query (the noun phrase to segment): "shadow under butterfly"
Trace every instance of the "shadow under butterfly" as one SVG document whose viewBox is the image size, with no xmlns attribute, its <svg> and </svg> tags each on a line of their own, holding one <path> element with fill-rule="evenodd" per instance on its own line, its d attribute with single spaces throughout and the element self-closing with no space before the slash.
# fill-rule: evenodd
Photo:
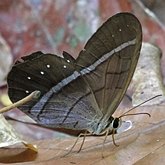
<svg viewBox="0 0 165 165">
<path fill-rule="evenodd" d="M 63 58 L 52 54 L 44 54 L 41 52 L 36 52 L 17 61 L 11 70 L 7 78 L 9 91 L 8 89 L 9 96 L 12 102 L 15 102 L 25 97 L 35 90 L 39 90 L 41 94 L 37 100 L 33 100 L 19 107 L 17 107 L 41 125 L 52 128 L 62 128 L 76 130 L 86 130 L 89 134 L 98 135 L 106 133 L 108 136 L 108 133 L 118 130 L 121 124 L 121 118 L 113 118 L 112 116 L 122 99 L 127 89 L 133 75 L 140 53 L 142 38 L 142 31 L 140 23 L 136 17 L 130 13 L 119 13 L 110 18 L 98 29 L 88 41 L 76 60 L 71 55 L 66 52 L 63 52 Z"/>
</svg>

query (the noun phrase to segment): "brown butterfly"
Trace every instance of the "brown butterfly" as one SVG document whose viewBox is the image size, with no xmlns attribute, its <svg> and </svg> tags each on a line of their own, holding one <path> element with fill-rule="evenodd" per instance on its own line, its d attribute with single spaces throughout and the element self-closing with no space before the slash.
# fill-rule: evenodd
<svg viewBox="0 0 165 165">
<path fill-rule="evenodd" d="M 98 135 L 111 132 L 119 128 L 121 120 L 118 118 L 113 118 L 112 116 L 122 99 L 128 87 L 136 67 L 140 52 L 142 41 L 142 30 L 141 25 L 137 18 L 132 13 L 119 13 L 108 19 L 93 35 L 88 41 L 83 49 L 79 54 L 78 58 L 74 59 L 71 55 L 66 52 L 63 52 L 63 58 L 52 54 L 44 54 L 41 52 L 37 52 L 18 60 L 12 68 L 7 78 L 9 90 L 9 96 L 13 103 L 23 98 L 35 90 L 41 91 L 41 95 L 37 100 L 33 100 L 19 107 L 19 109 L 35 120 L 38 124 L 53 128 L 63 128 L 75 130 L 85 130 L 91 134 Z"/>
</svg>

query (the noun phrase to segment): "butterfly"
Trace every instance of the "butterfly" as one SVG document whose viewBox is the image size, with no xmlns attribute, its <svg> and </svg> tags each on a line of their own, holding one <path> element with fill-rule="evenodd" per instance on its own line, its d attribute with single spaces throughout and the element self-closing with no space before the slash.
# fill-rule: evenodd
<svg viewBox="0 0 165 165">
<path fill-rule="evenodd" d="M 23 57 L 15 63 L 8 75 L 7 79 L 8 85 L 8 93 L 12 102 L 15 102 L 25 97 L 35 90 L 39 90 L 41 94 L 39 98 L 35 100 L 32 100 L 25 104 L 17 107 L 22 111 L 35 120 L 38 124 L 52 128 L 62 128 L 76 130 L 85 130 L 94 135 L 99 135 L 104 133 L 108 133 L 119 128 L 121 120 L 112 116 L 124 96 L 133 75 L 140 53 L 142 41 L 142 30 L 141 25 L 137 18 L 132 13 L 118 13 L 107 20 L 92 36 L 87 42 L 83 50 L 81 50 L 77 59 L 74 59 L 68 52 L 63 52 L 63 58 L 53 54 L 38 52 L 32 53 L 31 55 Z"/>
</svg>

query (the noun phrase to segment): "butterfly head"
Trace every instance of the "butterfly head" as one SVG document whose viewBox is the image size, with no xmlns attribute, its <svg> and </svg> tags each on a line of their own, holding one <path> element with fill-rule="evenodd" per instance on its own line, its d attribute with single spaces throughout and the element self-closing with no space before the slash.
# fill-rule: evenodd
<svg viewBox="0 0 165 165">
<path fill-rule="evenodd" d="M 110 135 L 113 131 L 113 133 L 117 133 L 119 131 L 117 131 L 122 125 L 122 119 L 118 117 L 114 118 L 111 116 L 109 121 L 106 127 L 105 128 L 101 133 L 102 134 L 106 132 L 110 133 Z"/>
<path fill-rule="evenodd" d="M 114 119 L 111 124 L 111 129 L 116 132 L 119 127 L 121 126 L 122 122 L 121 118 L 114 118 Z"/>
</svg>

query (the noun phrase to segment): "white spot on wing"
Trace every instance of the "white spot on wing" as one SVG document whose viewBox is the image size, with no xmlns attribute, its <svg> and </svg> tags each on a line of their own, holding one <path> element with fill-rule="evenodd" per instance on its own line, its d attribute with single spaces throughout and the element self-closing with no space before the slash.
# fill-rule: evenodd
<svg viewBox="0 0 165 165">
<path fill-rule="evenodd" d="M 29 91 L 28 90 L 25 91 L 28 95 Z"/>
<path fill-rule="evenodd" d="M 123 30 L 119 29 L 120 32 Z"/>
<path fill-rule="evenodd" d="M 42 71 L 39 73 L 42 75 L 44 75 L 44 72 Z"/>
<path fill-rule="evenodd" d="M 68 63 L 70 63 L 70 60 L 67 60 Z"/>
<path fill-rule="evenodd" d="M 66 65 L 64 65 L 63 68 L 66 68 Z"/>
<path fill-rule="evenodd" d="M 114 34 L 112 34 L 113 39 L 114 38 Z"/>
<path fill-rule="evenodd" d="M 48 68 L 50 68 L 50 65 L 48 64 L 45 66 Z"/>
<path fill-rule="evenodd" d="M 30 80 L 32 78 L 29 76 L 26 78 Z"/>
</svg>

